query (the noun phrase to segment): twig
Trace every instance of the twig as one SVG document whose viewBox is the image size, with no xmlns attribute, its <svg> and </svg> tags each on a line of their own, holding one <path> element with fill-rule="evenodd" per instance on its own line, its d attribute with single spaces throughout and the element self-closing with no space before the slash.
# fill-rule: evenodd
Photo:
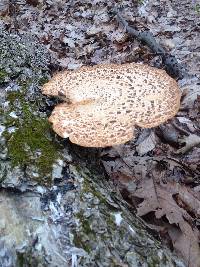
<svg viewBox="0 0 200 267">
<path fill-rule="evenodd" d="M 139 41 L 143 42 L 156 54 L 161 56 L 164 65 L 165 65 L 167 73 L 173 77 L 177 77 L 182 78 L 182 75 L 180 71 L 180 67 L 175 57 L 167 53 L 164 48 L 157 43 L 153 35 L 150 31 L 145 31 L 141 32 L 129 26 L 127 22 L 121 15 L 117 9 L 118 8 L 114 8 L 114 13 L 116 17 L 117 22 L 123 25 L 128 33 L 139 40 Z"/>
<path fill-rule="evenodd" d="M 187 136 L 191 135 L 190 134 L 188 131 L 182 128 L 173 121 L 172 124 L 178 131 Z"/>
<path fill-rule="evenodd" d="M 127 22 L 115 8 L 116 17 L 117 21 L 123 25 L 128 33 L 137 38 L 139 41 L 144 42 L 149 46 L 154 53 L 159 54 L 161 55 L 166 54 L 165 50 L 157 43 L 151 32 L 148 31 L 140 32 L 137 30 L 129 26 Z"/>
</svg>

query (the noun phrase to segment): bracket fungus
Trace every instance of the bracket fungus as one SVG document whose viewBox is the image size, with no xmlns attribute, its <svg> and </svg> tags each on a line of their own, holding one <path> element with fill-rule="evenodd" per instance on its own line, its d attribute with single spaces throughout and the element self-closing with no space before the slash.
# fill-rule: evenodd
<svg viewBox="0 0 200 267">
<path fill-rule="evenodd" d="M 148 66 L 134 63 L 119 65 L 115 64 L 101 65 L 90 67 L 83 67 L 75 71 L 66 71 L 56 74 L 42 89 L 43 93 L 47 95 L 64 97 L 65 102 L 56 106 L 49 119 L 53 126 L 54 131 L 63 138 L 69 137 L 70 141 L 79 145 L 89 147 L 105 147 L 124 143 L 133 138 L 135 126 L 149 128 L 157 126 L 171 118 L 176 114 L 179 108 L 181 93 L 176 81 L 167 75 L 165 71 Z"/>
</svg>

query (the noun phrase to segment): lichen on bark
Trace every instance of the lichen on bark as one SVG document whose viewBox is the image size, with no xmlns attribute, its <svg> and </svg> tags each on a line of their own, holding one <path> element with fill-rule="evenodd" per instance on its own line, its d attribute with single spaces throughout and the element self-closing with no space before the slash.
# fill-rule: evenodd
<svg viewBox="0 0 200 267">
<path fill-rule="evenodd" d="M 10 160 L 11 167 L 18 167 L 24 170 L 29 168 L 34 169 L 35 175 L 31 177 L 42 184 L 50 184 L 53 163 L 59 158 L 59 152 L 60 145 L 54 141 L 54 135 L 48 122 L 46 115 L 42 110 L 45 105 L 44 98 L 40 92 L 39 87 L 48 80 L 49 76 L 48 64 L 50 59 L 48 54 L 42 45 L 39 45 L 35 39 L 31 36 L 24 36 L 20 37 L 15 35 L 9 35 L 4 32 L 0 32 L 0 63 L 1 67 L 0 74 L 0 84 L 5 92 L 0 103 L 1 123 L 5 128 L 4 132 L 2 133 L 1 137 L 7 148 L 7 164 Z"/>
<path fill-rule="evenodd" d="M 129 205 L 123 201 L 118 192 L 114 192 L 112 187 L 103 175 L 98 175 L 96 172 L 92 173 L 83 167 L 70 166 L 71 170 L 75 177 L 81 181 L 76 189 L 81 191 L 75 199 L 74 206 L 74 214 L 77 223 L 73 233 L 73 241 L 76 247 L 83 249 L 88 253 L 88 256 L 82 257 L 79 262 L 80 266 L 93 266 L 97 263 L 101 266 L 124 266 L 125 263 L 128 266 L 159 266 L 179 266 L 177 258 L 172 258 L 169 252 L 161 247 L 160 242 L 153 238 L 148 232 L 142 221 L 134 215 Z"/>
</svg>

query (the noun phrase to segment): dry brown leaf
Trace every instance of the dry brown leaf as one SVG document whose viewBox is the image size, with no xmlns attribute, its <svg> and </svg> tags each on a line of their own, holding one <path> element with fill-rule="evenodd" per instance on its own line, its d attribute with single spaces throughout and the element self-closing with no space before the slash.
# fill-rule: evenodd
<svg viewBox="0 0 200 267">
<path fill-rule="evenodd" d="M 140 156 L 142 156 L 147 153 L 151 151 L 155 148 L 156 142 L 156 137 L 154 132 L 150 132 L 152 133 L 140 143 L 136 148 L 136 150 Z"/>
<path fill-rule="evenodd" d="M 195 227 L 193 230 L 190 224 L 193 220 L 191 216 L 186 210 L 188 210 L 194 214 L 199 218 L 200 200 L 199 195 L 194 193 L 194 192 L 186 187 L 176 183 L 159 184 L 155 183 L 153 179 L 149 179 L 141 181 L 137 189 L 133 195 L 136 197 L 143 198 L 143 202 L 139 204 L 137 211 L 139 216 L 142 216 L 154 211 L 157 219 L 166 216 L 170 224 L 174 224 L 179 227 L 178 229 L 170 228 L 169 233 L 173 243 L 174 247 L 182 256 L 187 264 L 188 267 L 200 267 L 200 253 L 198 241 L 198 231 Z M 176 201 L 177 197 L 181 200 L 181 203 L 185 205 L 187 209 L 183 209 L 183 208 L 178 205 Z"/>
<path fill-rule="evenodd" d="M 142 178 L 146 177 L 148 169 L 148 165 L 151 164 L 150 161 L 147 161 L 146 158 L 130 155 L 124 157 L 122 156 L 115 157 L 111 158 L 109 153 L 108 158 L 107 158 L 104 156 L 103 155 L 102 162 L 108 174 L 108 175 L 112 175 L 112 172 L 119 172 L 132 177 L 133 176 L 138 180 L 142 179 Z"/>
<path fill-rule="evenodd" d="M 183 137 L 180 141 L 183 143 L 185 143 L 185 146 L 177 151 L 177 153 L 181 153 L 183 154 L 185 153 L 194 147 L 199 145 L 200 143 L 200 136 L 199 136 L 195 134 L 191 134 L 188 136 Z"/>
<path fill-rule="evenodd" d="M 195 193 L 192 189 L 185 187 L 187 186 L 182 186 L 178 184 L 177 183 L 176 189 L 174 188 L 177 192 L 179 197 L 181 200 L 186 206 L 187 210 L 188 210 L 194 214 L 195 214 L 196 217 L 200 217 L 200 194 L 196 192 Z"/>
<path fill-rule="evenodd" d="M 0 5 L 0 16 L 4 16 L 8 13 L 9 9 L 9 1 L 7 0 L 1 0 Z"/>
<path fill-rule="evenodd" d="M 200 254 L 198 242 L 198 230 L 196 229 L 192 229 L 192 227 L 185 221 L 184 221 L 179 224 L 180 229 L 172 226 L 168 230 L 168 232 L 172 241 L 174 248 L 184 259 L 187 267 L 199 267 L 200 265 Z"/>
<path fill-rule="evenodd" d="M 173 223 L 177 224 L 185 218 L 191 220 L 192 220 L 191 216 L 182 208 L 179 207 L 173 197 L 173 195 L 177 194 L 177 190 L 172 190 L 174 189 L 167 185 L 169 184 L 160 184 L 154 183 L 153 179 L 147 179 L 149 180 L 144 180 L 140 182 L 138 188 L 134 194 L 134 196 L 141 198 L 145 199 L 144 200 L 139 206 L 137 210 L 139 216 L 143 216 L 152 211 L 155 211 L 155 214 L 156 218 L 160 218 L 165 215 L 170 223 L 173 224 Z"/>
</svg>

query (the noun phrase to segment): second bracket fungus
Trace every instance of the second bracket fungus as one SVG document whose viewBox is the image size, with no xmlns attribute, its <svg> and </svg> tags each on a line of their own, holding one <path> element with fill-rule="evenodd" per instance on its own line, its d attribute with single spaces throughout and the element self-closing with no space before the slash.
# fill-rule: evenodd
<svg viewBox="0 0 200 267">
<path fill-rule="evenodd" d="M 157 126 L 171 118 L 176 114 L 180 106 L 180 101 L 181 93 L 176 81 L 167 75 L 165 71 L 148 66 L 134 63 L 119 65 L 115 64 L 101 65 L 90 67 L 83 67 L 75 71 L 66 71 L 56 74 L 43 88 L 43 93 L 47 95 L 58 96 L 64 97 L 65 102 L 55 107 L 49 120 L 53 125 L 54 131 L 62 137 L 67 139 L 69 136 L 70 141 L 79 145 L 89 147 L 105 147 L 124 143 L 133 138 L 135 126 L 149 128 Z"/>
</svg>

